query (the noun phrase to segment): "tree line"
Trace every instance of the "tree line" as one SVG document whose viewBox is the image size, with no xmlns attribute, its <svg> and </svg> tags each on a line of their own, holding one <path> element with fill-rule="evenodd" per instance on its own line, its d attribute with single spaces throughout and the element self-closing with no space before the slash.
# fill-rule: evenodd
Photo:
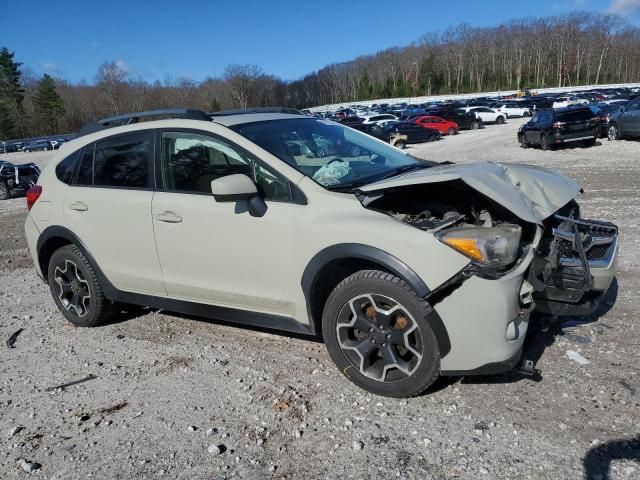
<svg viewBox="0 0 640 480">
<path fill-rule="evenodd" d="M 73 83 L 46 75 L 40 78 L 23 71 L 13 52 L 5 48 L 0 49 L 0 138 L 14 138 L 76 131 L 84 124 L 99 118 L 135 111 L 183 107 L 212 111 L 223 109 L 279 105 L 298 108 L 327 104 L 372 99 L 594 84 L 640 82 L 640 28 L 634 27 L 617 16 L 588 13 L 570 15 L 516 20 L 489 27 L 474 27 L 464 24 L 452 27 L 441 33 L 429 33 L 409 46 L 393 48 L 342 63 L 329 65 L 294 81 L 287 81 L 267 73 L 256 65 L 229 65 L 221 76 L 208 78 L 199 82 L 188 79 L 169 79 L 152 83 L 133 77 L 119 62 L 106 62 L 100 66 L 93 83 Z"/>
</svg>

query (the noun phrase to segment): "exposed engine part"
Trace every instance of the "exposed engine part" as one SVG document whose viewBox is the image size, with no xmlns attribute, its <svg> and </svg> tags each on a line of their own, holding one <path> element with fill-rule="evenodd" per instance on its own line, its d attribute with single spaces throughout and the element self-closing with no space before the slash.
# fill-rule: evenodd
<svg viewBox="0 0 640 480">
<path fill-rule="evenodd" d="M 458 223 L 465 219 L 465 216 L 455 211 L 450 211 L 446 212 L 441 216 L 434 216 L 429 210 L 425 210 L 417 214 L 391 213 L 393 217 L 404 222 L 421 229 L 434 232 Z"/>
</svg>

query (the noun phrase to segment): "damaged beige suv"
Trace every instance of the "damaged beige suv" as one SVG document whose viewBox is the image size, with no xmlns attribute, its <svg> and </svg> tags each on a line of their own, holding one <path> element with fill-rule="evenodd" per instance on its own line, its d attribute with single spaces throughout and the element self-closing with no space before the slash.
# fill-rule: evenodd
<svg viewBox="0 0 640 480">
<path fill-rule="evenodd" d="M 117 314 L 125 303 L 322 337 L 334 362 L 350 381 L 371 392 L 396 398 L 420 394 L 440 375 L 488 374 L 509 370 L 519 363 L 531 311 L 568 315 L 591 312 L 614 278 L 618 244 L 615 224 L 582 219 L 574 198 L 581 190 L 575 182 L 559 174 L 532 166 L 489 163 L 446 165 L 420 160 L 365 134 L 333 122 L 292 113 L 269 111 L 234 111 L 209 114 L 191 110 L 148 112 L 103 120 L 85 127 L 79 137 L 59 150 L 28 195 L 27 239 L 37 270 L 47 283 L 62 315 L 78 326 L 98 326 Z"/>
</svg>

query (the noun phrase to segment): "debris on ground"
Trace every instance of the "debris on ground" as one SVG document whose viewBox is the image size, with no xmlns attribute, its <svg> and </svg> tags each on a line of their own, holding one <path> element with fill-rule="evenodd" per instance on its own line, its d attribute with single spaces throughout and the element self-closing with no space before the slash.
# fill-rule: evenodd
<svg viewBox="0 0 640 480">
<path fill-rule="evenodd" d="M 19 335 L 25 329 L 21 328 L 16 331 L 6 340 L 6 344 L 8 348 L 15 348 L 15 344 Z"/>
<path fill-rule="evenodd" d="M 579 353 L 573 350 L 567 350 L 566 352 L 566 356 L 570 359 L 582 365 L 587 365 L 591 363 L 589 360 L 584 357 Z"/>
<path fill-rule="evenodd" d="M 99 413 L 103 415 L 109 415 L 124 408 L 129 404 L 125 401 L 114 405 L 110 407 L 103 408 L 98 410 L 98 414 Z"/>
<path fill-rule="evenodd" d="M 16 462 L 18 462 L 20 466 L 25 472 L 30 473 L 34 472 L 36 470 L 40 469 L 42 465 L 36 462 L 24 459 L 20 459 Z"/>
<path fill-rule="evenodd" d="M 98 378 L 98 377 L 92 374 L 89 375 L 81 379 L 73 381 L 63 384 L 51 387 L 48 387 L 44 390 L 48 392 L 58 390 L 58 389 L 62 390 L 70 386 L 73 386 L 94 379 Z"/>
</svg>

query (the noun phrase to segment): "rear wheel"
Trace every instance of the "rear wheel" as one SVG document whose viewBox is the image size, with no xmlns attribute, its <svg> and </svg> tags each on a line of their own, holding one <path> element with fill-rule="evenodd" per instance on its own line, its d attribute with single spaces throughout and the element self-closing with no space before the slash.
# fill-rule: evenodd
<svg viewBox="0 0 640 480">
<path fill-rule="evenodd" d="M 404 140 L 400 140 L 396 142 L 395 142 L 394 146 L 397 148 L 401 149 L 405 149 L 406 147 L 406 143 Z"/>
<path fill-rule="evenodd" d="M 470 126 L 471 129 L 473 130 L 477 130 L 479 127 L 479 122 L 477 121 L 473 121 Z"/>
<path fill-rule="evenodd" d="M 417 395 L 429 387 L 438 376 L 440 367 L 440 355 L 436 338 L 426 318 L 432 308 L 416 295 L 404 281 L 389 273 L 373 270 L 363 270 L 352 275 L 340 283 L 329 296 L 323 312 L 323 334 L 329 354 L 339 369 L 352 382 L 371 393 L 393 397 L 408 397 Z"/>
<path fill-rule="evenodd" d="M 76 245 L 67 245 L 55 251 L 50 260 L 48 270 L 48 282 L 54 300 L 58 308 L 66 319 L 77 326 L 88 327 L 95 327 L 105 323 L 115 314 L 115 305 L 106 299 L 94 269 L 88 260 Z"/>
<path fill-rule="evenodd" d="M 7 185 L 3 182 L 0 182 L 0 200 L 6 200 L 12 197 L 9 189 Z"/>
<path fill-rule="evenodd" d="M 589 139 L 585 141 L 584 140 L 584 145 L 588 147 L 594 146 L 596 143 L 596 137 Z"/>
<path fill-rule="evenodd" d="M 607 133 L 607 137 L 609 141 L 616 140 L 620 140 L 621 138 L 617 125 L 616 123 L 610 125 Z"/>
<path fill-rule="evenodd" d="M 550 149 L 548 138 L 546 135 L 542 135 L 540 143 L 540 146 L 543 151 L 546 151 Z"/>
</svg>

